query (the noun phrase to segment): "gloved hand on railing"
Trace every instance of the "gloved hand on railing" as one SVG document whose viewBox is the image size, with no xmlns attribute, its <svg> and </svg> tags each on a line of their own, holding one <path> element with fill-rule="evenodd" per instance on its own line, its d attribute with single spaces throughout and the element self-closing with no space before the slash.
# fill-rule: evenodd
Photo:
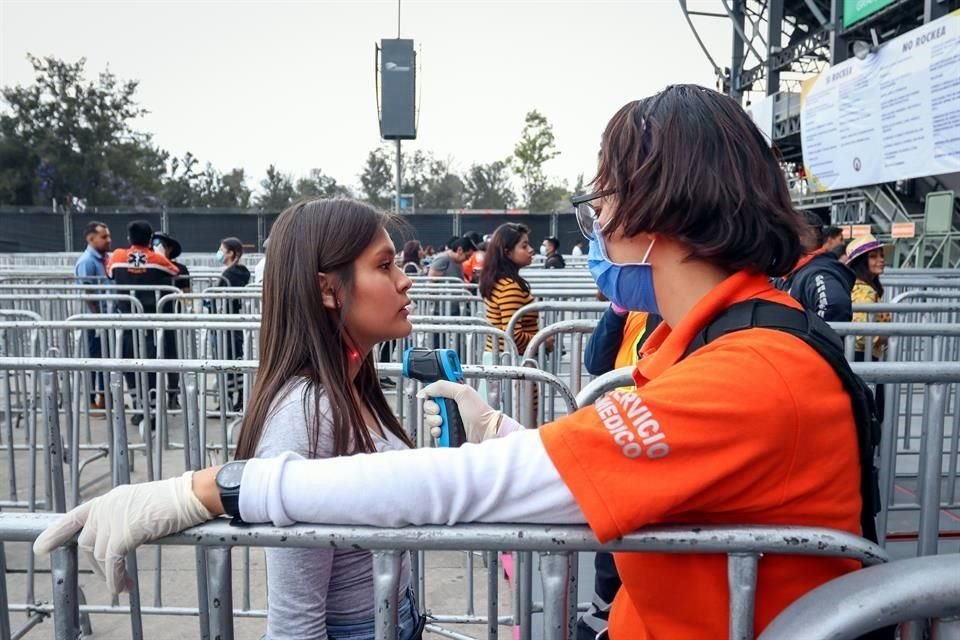
<svg viewBox="0 0 960 640">
<path fill-rule="evenodd" d="M 425 398 L 423 407 L 425 416 L 424 421 L 425 425 L 430 428 L 431 435 L 436 438 L 440 436 L 442 423 L 439 404 L 429 398 L 437 397 L 451 399 L 457 403 L 468 441 L 472 443 L 478 443 L 484 440 L 497 437 L 499 428 L 504 418 L 504 414 L 490 407 L 481 397 L 477 391 L 468 385 L 443 380 L 430 383 L 419 392 L 418 397 Z"/>
<path fill-rule="evenodd" d="M 172 534 L 212 519 L 212 515 L 192 491 L 192 471 L 177 477 L 160 481 L 120 486 L 71 510 L 41 534 L 36 540 L 33 547 L 35 554 L 46 554 L 65 543 L 82 530 L 77 541 L 78 549 L 90 557 L 95 570 L 103 576 L 111 593 L 119 593 L 131 589 L 132 583 L 126 569 L 125 558 L 128 553 L 144 543 Z"/>
</svg>

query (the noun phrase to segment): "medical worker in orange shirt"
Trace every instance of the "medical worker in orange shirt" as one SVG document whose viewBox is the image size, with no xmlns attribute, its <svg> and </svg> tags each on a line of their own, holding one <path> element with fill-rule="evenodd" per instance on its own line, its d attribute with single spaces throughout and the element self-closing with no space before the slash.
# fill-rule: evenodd
<svg viewBox="0 0 960 640">
<path fill-rule="evenodd" d="M 801 223 L 773 151 L 739 103 L 717 92 L 693 85 L 678 85 L 620 108 L 603 132 L 595 193 L 577 200 L 580 225 L 590 242 L 589 265 L 601 291 L 621 308 L 660 314 L 664 322 L 648 339 L 634 373 L 636 392 L 616 391 L 569 416 L 532 431 L 490 407 L 468 386 L 434 382 L 425 392 L 457 400 L 472 443 L 457 449 L 433 448 L 309 461 L 293 454 L 234 462 L 167 480 L 120 487 L 75 509 L 49 528 L 35 543 L 37 553 L 47 552 L 82 530 L 77 544 L 93 553 L 113 591 L 129 586 L 124 557 L 136 546 L 227 512 L 249 523 L 270 522 L 280 526 L 301 522 L 395 526 L 468 522 L 587 523 L 602 542 L 661 523 L 806 525 L 860 533 L 860 460 L 851 403 L 831 365 L 799 338 L 771 329 L 751 329 L 730 333 L 684 357 L 691 340 L 719 313 L 742 300 L 763 300 L 798 309 L 798 302 L 772 287 L 768 278 L 785 275 L 801 257 Z M 728 635 L 727 561 L 723 555 L 615 553 L 622 583 L 609 616 L 609 637 L 615 640 L 722 638 Z M 766 555 L 760 560 L 755 615 L 757 633 L 791 602 L 822 583 L 859 568 L 848 559 Z M 424 412 L 436 413 L 436 403 L 428 401 Z"/>
</svg>

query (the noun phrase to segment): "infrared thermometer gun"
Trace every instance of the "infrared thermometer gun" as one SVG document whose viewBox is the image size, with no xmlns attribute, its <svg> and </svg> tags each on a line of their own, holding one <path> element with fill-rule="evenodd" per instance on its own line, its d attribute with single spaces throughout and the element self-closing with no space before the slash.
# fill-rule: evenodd
<svg viewBox="0 0 960 640">
<path fill-rule="evenodd" d="M 426 383 L 444 380 L 463 384 L 463 378 L 461 366 L 458 355 L 451 349 L 408 348 L 404 353 L 402 370 L 403 376 Z M 439 447 L 459 447 L 467 441 L 464 425 L 456 402 L 446 398 L 434 398 L 440 409 L 442 422 Z"/>
</svg>

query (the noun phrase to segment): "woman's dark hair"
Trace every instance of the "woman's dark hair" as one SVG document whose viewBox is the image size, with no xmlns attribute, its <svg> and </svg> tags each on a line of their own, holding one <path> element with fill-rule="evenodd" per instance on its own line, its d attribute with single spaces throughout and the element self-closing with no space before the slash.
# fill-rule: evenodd
<svg viewBox="0 0 960 640">
<path fill-rule="evenodd" d="M 404 244 L 402 254 L 402 262 L 401 266 L 411 263 L 420 264 L 420 260 L 419 253 L 421 249 L 421 246 L 419 242 L 415 240 L 409 240 Z"/>
<path fill-rule="evenodd" d="M 514 280 L 525 293 L 529 293 L 530 289 L 528 282 L 520 276 L 519 267 L 508 257 L 508 253 L 513 250 L 525 235 L 529 236 L 529 230 L 526 226 L 516 223 L 504 223 L 496 229 L 487 247 L 485 254 L 484 266 L 480 274 L 479 289 L 482 298 L 489 298 L 499 280 L 506 278 Z"/>
<path fill-rule="evenodd" d="M 861 280 L 871 286 L 881 298 L 883 295 L 883 287 L 878 276 L 872 273 L 869 268 L 869 254 L 873 252 L 868 252 L 857 257 L 847 265 L 854 273 L 857 279 Z"/>
<path fill-rule="evenodd" d="M 240 239 L 233 237 L 228 237 L 221 240 L 221 244 L 228 250 L 232 252 L 236 255 L 238 260 L 243 254 L 243 245 Z"/>
<path fill-rule="evenodd" d="M 335 455 L 375 451 L 375 445 L 350 387 L 349 362 L 356 354 L 354 344 L 342 322 L 350 305 L 355 261 L 390 221 L 389 216 L 364 203 L 349 199 L 316 199 L 295 204 L 281 213 L 271 231 L 271 255 L 286 256 L 284 260 L 268 260 L 264 275 L 262 313 L 259 346 L 259 368 L 251 398 L 244 416 L 235 458 L 242 459 L 254 456 L 273 403 L 296 377 L 305 377 L 313 399 L 313 410 L 305 413 L 314 417 L 308 431 L 311 452 L 316 454 L 322 422 L 330 421 Z M 384 427 L 412 448 L 411 443 L 385 398 L 379 384 L 372 354 L 367 354 L 353 383 L 362 402 L 369 406 Z M 326 274 L 338 289 L 341 307 L 331 311 L 323 303 L 318 273 Z M 326 396 L 330 410 L 321 415 L 320 396 Z"/>
<path fill-rule="evenodd" d="M 619 228 L 628 238 L 642 232 L 664 234 L 686 244 L 692 255 L 731 271 L 750 270 L 776 277 L 786 274 L 803 254 L 800 240 L 804 224 L 792 204 L 788 187 L 774 151 L 741 106 L 734 100 L 715 91 L 694 85 L 674 85 L 651 97 L 626 104 L 612 118 L 603 134 L 599 170 L 593 181 L 597 190 L 615 190 L 616 208 L 607 230 Z"/>
</svg>

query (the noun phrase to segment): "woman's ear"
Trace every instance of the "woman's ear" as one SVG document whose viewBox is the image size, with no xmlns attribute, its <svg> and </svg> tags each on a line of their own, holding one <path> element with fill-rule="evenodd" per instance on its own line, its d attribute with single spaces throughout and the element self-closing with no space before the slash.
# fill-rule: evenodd
<svg viewBox="0 0 960 640">
<path fill-rule="evenodd" d="M 338 310 L 340 306 L 337 296 L 337 292 L 332 278 L 321 271 L 318 275 L 318 284 L 320 288 L 322 302 L 325 308 L 332 310 Z"/>
</svg>

